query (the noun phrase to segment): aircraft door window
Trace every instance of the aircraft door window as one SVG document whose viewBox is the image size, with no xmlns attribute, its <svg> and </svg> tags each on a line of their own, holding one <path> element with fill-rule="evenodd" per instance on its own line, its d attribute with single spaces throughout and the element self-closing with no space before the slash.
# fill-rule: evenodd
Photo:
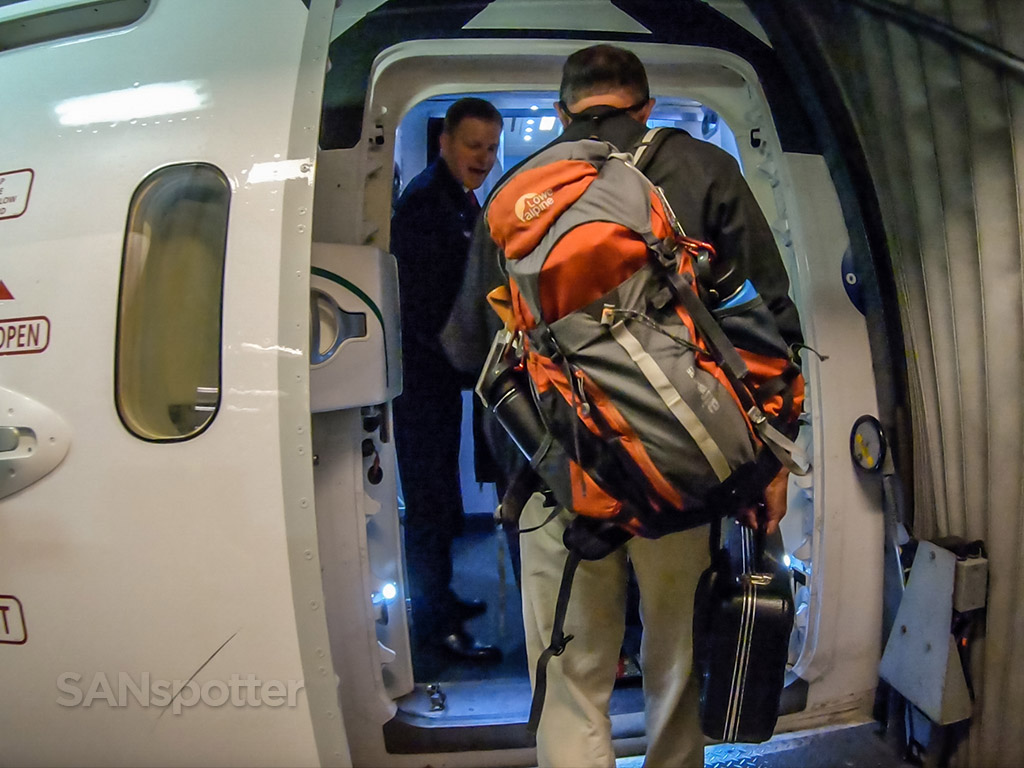
<svg viewBox="0 0 1024 768">
<path fill-rule="evenodd" d="M 128 26 L 139 20 L 149 8 L 150 0 L 106 0 L 101 3 L 26 3 L 23 12 L 13 8 L 0 26 L 0 51 L 4 51 L 84 34 L 98 33 Z M 0 6 L 11 5 L 20 0 L 0 1 Z"/>
<path fill-rule="evenodd" d="M 147 441 L 176 441 L 196 436 L 212 422 L 220 402 L 222 301 L 230 186 L 222 171 L 208 164 L 193 163 L 167 167 L 154 172 L 141 183 L 131 201 L 124 244 L 119 301 L 114 395 L 122 422 L 133 434 Z"/>
</svg>

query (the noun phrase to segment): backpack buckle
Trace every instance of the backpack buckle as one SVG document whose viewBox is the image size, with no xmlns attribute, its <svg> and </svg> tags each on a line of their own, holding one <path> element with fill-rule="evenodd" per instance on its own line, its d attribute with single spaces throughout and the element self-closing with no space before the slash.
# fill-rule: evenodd
<svg viewBox="0 0 1024 768">
<path fill-rule="evenodd" d="M 569 642 L 574 639 L 574 635 L 570 634 L 562 637 L 557 644 L 551 647 L 553 657 L 554 656 L 561 656 L 564 652 Z"/>
</svg>

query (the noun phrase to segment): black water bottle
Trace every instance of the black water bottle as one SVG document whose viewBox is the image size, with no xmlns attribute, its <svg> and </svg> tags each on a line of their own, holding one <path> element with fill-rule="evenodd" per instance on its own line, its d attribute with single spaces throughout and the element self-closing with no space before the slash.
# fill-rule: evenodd
<svg viewBox="0 0 1024 768">
<path fill-rule="evenodd" d="M 547 431 L 530 389 L 528 373 L 520 367 L 510 353 L 511 334 L 503 329 L 496 336 L 476 387 L 476 393 L 486 407 L 492 412 L 523 454 L 530 460 L 534 457 L 543 444 Z"/>
</svg>

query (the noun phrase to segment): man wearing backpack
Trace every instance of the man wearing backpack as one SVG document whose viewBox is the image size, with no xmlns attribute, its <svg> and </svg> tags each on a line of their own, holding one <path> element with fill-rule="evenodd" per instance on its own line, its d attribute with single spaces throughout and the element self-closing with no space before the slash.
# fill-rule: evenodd
<svg viewBox="0 0 1024 768">
<path fill-rule="evenodd" d="M 543 711 L 537 732 L 538 764 L 543 767 L 614 766 L 608 709 L 624 628 L 628 560 L 632 563 L 639 587 L 644 630 L 642 648 L 647 740 L 646 766 L 703 766 L 703 739 L 697 713 L 698 689 L 691 669 L 693 598 L 699 576 L 709 563 L 708 528 L 703 526 L 650 539 L 636 536 L 602 559 L 579 563 L 565 617 L 564 634 L 574 636 L 561 653 L 549 658 Z M 688 236 L 714 245 L 721 265 L 732 263 L 764 299 L 786 344 L 801 342 L 798 312 L 788 297 L 788 281 L 771 232 L 735 162 L 728 154 L 680 131 L 667 136 L 644 171 L 649 180 L 660 187 Z M 632 152 L 642 140 L 653 105 L 643 65 L 631 51 L 600 44 L 571 54 L 564 66 L 557 110 L 565 130 L 558 142 L 593 138 L 611 143 L 622 152 Z M 536 686 L 536 663 L 550 641 L 567 552 L 562 539 L 574 516 L 565 509 L 552 510 L 541 494 L 533 494 L 520 518 L 524 623 L 532 682 Z M 499 267 L 499 251 L 482 218 L 476 231 L 467 277 L 442 340 L 455 366 L 478 371 L 485 358 L 494 324 L 482 296 L 506 280 Z M 787 476 L 781 471 L 765 492 L 765 511 L 758 522 L 752 509 L 746 513 L 748 524 L 774 530 L 785 513 Z M 549 204 L 538 195 L 527 202 L 539 209 Z M 489 221 L 510 212 L 488 210 Z M 533 213 L 512 211 L 522 221 Z"/>
</svg>

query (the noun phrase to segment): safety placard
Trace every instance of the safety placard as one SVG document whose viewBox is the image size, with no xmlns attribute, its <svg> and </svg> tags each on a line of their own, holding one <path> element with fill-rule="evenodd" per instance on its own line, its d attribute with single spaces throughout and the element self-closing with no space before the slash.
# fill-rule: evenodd
<svg viewBox="0 0 1024 768">
<path fill-rule="evenodd" d="M 50 323 L 47 317 L 42 316 L 0 319 L 0 356 L 7 355 L 29 354 L 40 353 L 46 350 L 49 344 L 50 334 Z"/>
<path fill-rule="evenodd" d="M 27 640 L 27 633 L 24 614 L 21 603 L 16 597 L 9 595 L 0 595 L 0 644 L 12 644 L 17 645 L 24 644 Z"/>
<path fill-rule="evenodd" d="M 27 210 L 34 174 L 31 169 L 23 169 L 19 170 L 0 172 L 0 220 L 16 218 L 22 215 Z"/>
</svg>

